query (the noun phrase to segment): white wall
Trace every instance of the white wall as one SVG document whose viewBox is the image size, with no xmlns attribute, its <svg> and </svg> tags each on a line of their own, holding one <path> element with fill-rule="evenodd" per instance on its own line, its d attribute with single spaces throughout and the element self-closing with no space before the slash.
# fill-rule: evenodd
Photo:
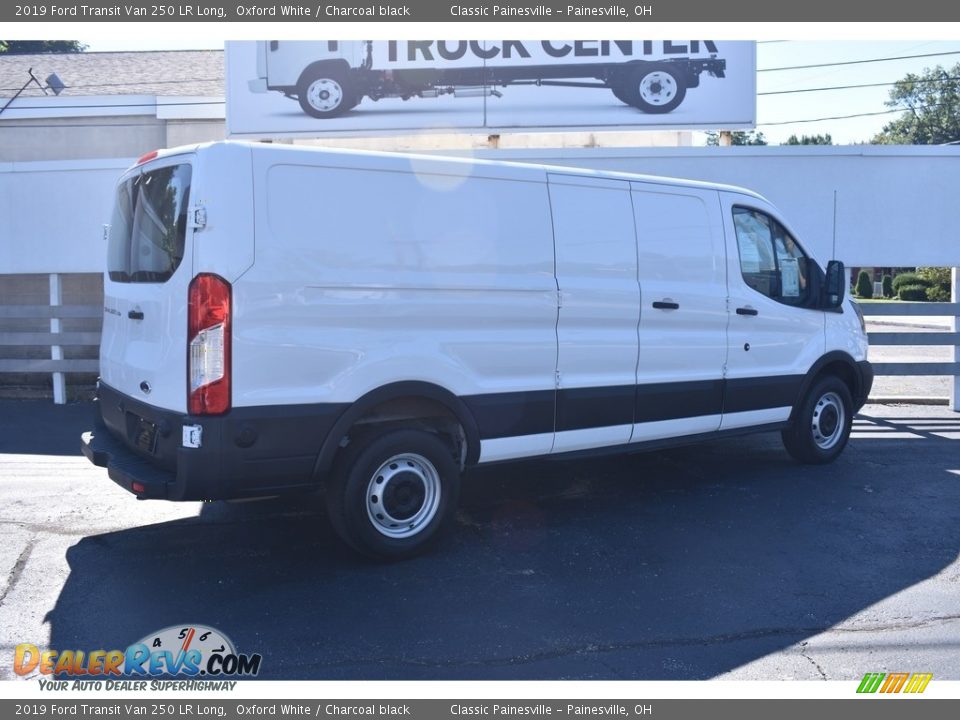
<svg viewBox="0 0 960 720">
<path fill-rule="evenodd" d="M 759 191 L 776 204 L 799 237 L 821 260 L 837 257 L 852 266 L 960 265 L 960 202 L 956 201 L 960 180 L 960 147 L 910 147 L 856 146 L 846 147 L 677 148 L 473 151 L 474 156 L 678 176 L 738 184 Z M 105 251 L 101 226 L 109 221 L 114 182 L 133 159 L 0 163 L 0 273 L 102 272 Z M 834 190 L 837 194 L 836 253 L 833 249 Z"/>
<path fill-rule="evenodd" d="M 132 164 L 133 159 L 123 159 L 13 163 L 0 163 L 0 274 L 23 273 L 68 273 L 103 272 L 106 249 L 101 226 L 109 222 L 115 183 L 123 171 Z"/>
<path fill-rule="evenodd" d="M 799 146 L 791 147 L 664 148 L 474 151 L 473 156 L 690 178 L 739 185 L 757 191 L 777 205 L 800 240 L 821 260 L 837 257 L 850 266 L 903 266 L 926 265 L 960 266 L 960 148 L 940 146 L 853 146 L 835 147 Z M 834 191 L 837 195 L 836 220 L 836 247 L 834 252 Z"/>
</svg>

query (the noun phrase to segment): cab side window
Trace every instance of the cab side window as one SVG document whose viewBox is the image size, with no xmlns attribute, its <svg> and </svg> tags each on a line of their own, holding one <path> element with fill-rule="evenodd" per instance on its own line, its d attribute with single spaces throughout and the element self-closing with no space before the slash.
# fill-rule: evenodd
<svg viewBox="0 0 960 720">
<path fill-rule="evenodd" d="M 774 219 L 765 213 L 745 207 L 734 207 L 733 216 L 738 245 L 741 273 L 747 285 L 759 293 L 785 304 L 802 306 L 807 303 L 809 293 L 807 287 L 807 257 L 791 235 Z"/>
</svg>

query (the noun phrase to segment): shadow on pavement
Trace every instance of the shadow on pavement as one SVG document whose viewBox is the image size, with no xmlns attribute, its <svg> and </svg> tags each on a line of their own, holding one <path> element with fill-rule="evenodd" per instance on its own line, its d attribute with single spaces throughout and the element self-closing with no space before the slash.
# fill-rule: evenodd
<svg viewBox="0 0 960 720">
<path fill-rule="evenodd" d="M 80 436 L 82 432 L 92 429 L 95 404 L 88 402 L 54 405 L 51 400 L 0 400 L 0 454 L 80 455 Z"/>
<path fill-rule="evenodd" d="M 468 473 L 457 523 L 435 552 L 394 566 L 358 560 L 336 541 L 317 499 L 205 505 L 199 517 L 87 537 L 68 550 L 69 577 L 49 618 L 52 648 L 121 648 L 160 628 L 185 622 L 212 625 L 232 638 L 240 652 L 264 654 L 261 677 L 276 679 L 698 679 L 712 677 L 810 637 L 887 597 L 932 576 L 956 559 L 960 545 L 960 484 L 956 475 L 955 444 L 944 439 L 854 441 L 837 463 L 821 468 L 791 463 L 774 435 L 737 439 L 633 457 L 493 466 Z M 925 450 L 908 473 L 903 467 L 904 448 L 919 449 Z"/>
</svg>

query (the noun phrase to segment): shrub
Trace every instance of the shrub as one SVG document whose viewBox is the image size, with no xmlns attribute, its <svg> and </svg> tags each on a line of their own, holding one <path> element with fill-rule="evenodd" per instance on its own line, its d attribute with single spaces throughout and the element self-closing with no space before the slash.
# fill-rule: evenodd
<svg viewBox="0 0 960 720">
<path fill-rule="evenodd" d="M 867 271 L 861 270 L 858 275 L 858 276 L 855 288 L 855 292 L 858 297 L 869 299 L 873 297 L 873 284 Z"/>
<path fill-rule="evenodd" d="M 949 302 L 950 298 L 951 284 L 951 270 L 947 267 L 918 267 L 917 274 L 928 283 L 927 298 L 933 301 Z"/>
<path fill-rule="evenodd" d="M 899 299 L 905 301 L 927 301 L 927 288 L 922 285 L 916 284 L 914 285 L 907 285 L 901 286 L 898 292 Z"/>
<path fill-rule="evenodd" d="M 893 278 L 889 275 L 884 275 L 882 279 L 882 293 L 884 298 L 891 298 L 894 296 L 893 285 Z"/>
<path fill-rule="evenodd" d="M 919 267 L 916 272 L 919 277 L 930 283 L 931 286 L 939 284 L 942 285 L 949 285 L 951 281 L 951 272 L 949 267 Z"/>
<path fill-rule="evenodd" d="M 929 287 L 931 283 L 914 272 L 906 272 L 897 275 L 892 281 L 892 287 L 895 293 L 899 293 L 900 288 L 907 285 L 919 285 L 923 287 Z"/>
</svg>

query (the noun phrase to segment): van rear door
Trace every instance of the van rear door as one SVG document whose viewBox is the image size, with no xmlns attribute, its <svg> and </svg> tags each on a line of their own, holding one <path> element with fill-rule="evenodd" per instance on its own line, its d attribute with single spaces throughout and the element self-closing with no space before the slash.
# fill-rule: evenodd
<svg viewBox="0 0 960 720">
<path fill-rule="evenodd" d="M 173 155 L 140 166 L 126 174 L 118 185 L 112 221 L 110 226 L 100 363 L 101 382 L 128 396 L 160 408 L 181 412 L 186 411 L 187 306 L 188 288 L 192 275 L 192 232 L 189 221 L 193 168 L 191 155 Z"/>
</svg>

